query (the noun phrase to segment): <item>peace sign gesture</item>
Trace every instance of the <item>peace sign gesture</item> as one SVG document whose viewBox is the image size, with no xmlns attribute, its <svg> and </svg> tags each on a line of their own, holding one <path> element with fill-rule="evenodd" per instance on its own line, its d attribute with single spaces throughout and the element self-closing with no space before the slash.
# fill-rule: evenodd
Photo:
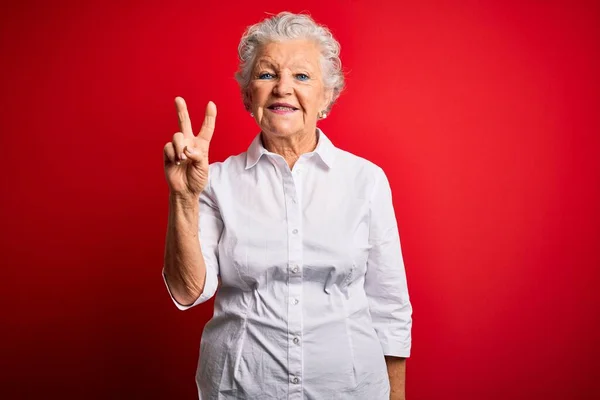
<svg viewBox="0 0 600 400">
<path fill-rule="evenodd" d="M 166 178 L 171 193 L 191 197 L 198 199 L 200 194 L 204 189 L 208 181 L 209 166 L 208 155 L 210 142 L 214 131 L 216 117 L 217 113 L 216 106 L 211 100 L 207 105 L 203 124 L 197 136 L 193 134 L 191 122 L 185 101 L 180 97 L 176 97 L 175 103 L 178 114 L 180 131 L 174 134 L 172 141 L 167 143 L 164 148 L 164 166 Z"/>
</svg>

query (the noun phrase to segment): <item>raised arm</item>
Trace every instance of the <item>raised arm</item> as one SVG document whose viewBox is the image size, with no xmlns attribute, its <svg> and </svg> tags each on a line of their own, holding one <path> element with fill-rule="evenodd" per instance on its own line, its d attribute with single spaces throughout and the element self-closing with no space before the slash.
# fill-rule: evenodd
<svg viewBox="0 0 600 400">
<path fill-rule="evenodd" d="M 209 283 L 213 292 L 216 287 L 216 271 L 207 274 L 207 266 L 202 251 L 199 237 L 199 226 L 200 214 L 205 212 L 208 220 L 218 223 L 214 208 L 205 203 L 206 207 L 201 206 L 200 198 L 207 186 L 209 178 L 209 167 L 208 154 L 210 142 L 214 131 L 216 115 L 216 106 L 213 102 L 208 103 L 202 128 L 196 137 L 193 133 L 190 119 L 185 101 L 178 96 L 175 101 L 179 119 L 180 132 L 175 133 L 171 142 L 167 143 L 164 148 L 164 170 L 169 189 L 169 212 L 163 271 L 166 284 L 172 297 L 183 309 L 192 305 L 201 297 Z"/>
</svg>

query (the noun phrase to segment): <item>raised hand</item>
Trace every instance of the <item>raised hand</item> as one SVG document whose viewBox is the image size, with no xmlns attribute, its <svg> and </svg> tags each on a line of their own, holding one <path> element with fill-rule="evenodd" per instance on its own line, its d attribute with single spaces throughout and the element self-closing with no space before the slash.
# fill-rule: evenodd
<svg viewBox="0 0 600 400">
<path fill-rule="evenodd" d="M 176 97 L 175 103 L 178 114 L 180 131 L 174 134 L 172 141 L 167 143 L 164 148 L 164 170 L 171 194 L 179 195 L 196 199 L 204 189 L 208 181 L 209 165 L 208 155 L 210 143 L 214 130 L 217 112 L 216 105 L 211 101 L 207 105 L 203 124 L 197 136 L 193 134 L 191 122 L 185 101 L 180 97 Z"/>
</svg>

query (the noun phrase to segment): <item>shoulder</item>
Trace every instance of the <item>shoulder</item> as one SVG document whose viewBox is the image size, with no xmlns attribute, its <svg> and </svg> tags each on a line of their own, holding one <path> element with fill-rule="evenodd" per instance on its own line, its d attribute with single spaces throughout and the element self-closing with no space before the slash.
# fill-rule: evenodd
<svg viewBox="0 0 600 400">
<path fill-rule="evenodd" d="M 336 151 L 335 163 L 332 172 L 335 171 L 336 180 L 346 182 L 346 186 L 357 196 L 363 198 L 372 199 L 382 186 L 385 188 L 388 184 L 387 176 L 382 168 L 374 162 L 345 150 L 338 149 Z"/>
<path fill-rule="evenodd" d="M 385 172 L 381 167 L 372 161 L 342 149 L 336 148 L 335 167 L 341 170 L 346 171 L 355 177 L 375 181 L 385 177 Z"/>
<path fill-rule="evenodd" d="M 209 163 L 208 185 L 202 193 L 214 203 L 219 203 L 222 194 L 229 195 L 234 190 L 237 176 L 238 178 L 245 168 L 246 160 L 246 152 L 231 156 L 223 161 Z"/>
<path fill-rule="evenodd" d="M 237 155 L 230 156 L 223 161 L 215 162 L 210 163 L 209 168 L 209 178 L 212 177 L 217 178 L 214 180 L 219 180 L 225 178 L 230 175 L 234 175 L 245 169 L 246 163 L 246 151 Z"/>
</svg>

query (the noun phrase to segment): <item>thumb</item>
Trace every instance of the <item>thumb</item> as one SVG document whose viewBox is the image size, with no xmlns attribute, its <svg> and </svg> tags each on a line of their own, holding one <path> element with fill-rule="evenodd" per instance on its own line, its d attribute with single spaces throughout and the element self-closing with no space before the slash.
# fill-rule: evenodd
<svg viewBox="0 0 600 400">
<path fill-rule="evenodd" d="M 183 150 L 188 159 L 195 163 L 200 163 L 198 162 L 202 161 L 202 157 L 199 151 L 189 146 L 185 146 Z"/>
</svg>

